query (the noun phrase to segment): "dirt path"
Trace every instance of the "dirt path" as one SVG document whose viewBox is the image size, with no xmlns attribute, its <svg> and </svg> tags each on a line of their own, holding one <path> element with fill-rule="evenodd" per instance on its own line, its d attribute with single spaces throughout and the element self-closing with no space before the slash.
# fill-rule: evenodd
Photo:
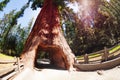
<svg viewBox="0 0 120 80">
<path fill-rule="evenodd" d="M 119 67 L 115 67 L 115 68 L 109 70 L 99 71 L 93 71 L 85 72 L 81 71 L 77 72 L 69 72 L 65 70 L 47 69 L 43 69 L 40 71 L 33 70 L 27 69 L 20 73 L 14 80 L 120 80 L 120 69 Z"/>
</svg>

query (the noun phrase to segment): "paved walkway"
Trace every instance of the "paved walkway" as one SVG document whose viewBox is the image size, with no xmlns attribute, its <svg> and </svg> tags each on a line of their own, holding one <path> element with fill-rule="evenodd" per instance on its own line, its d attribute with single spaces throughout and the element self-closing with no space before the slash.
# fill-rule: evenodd
<svg viewBox="0 0 120 80">
<path fill-rule="evenodd" d="M 40 70 L 41 71 L 27 69 L 20 73 L 14 80 L 120 80 L 120 69 L 119 67 L 115 67 L 115 68 L 108 70 L 96 71 L 82 72 L 83 71 L 76 72 L 78 71 L 74 72 L 69 72 L 65 70 L 48 69 L 44 69 Z"/>
</svg>

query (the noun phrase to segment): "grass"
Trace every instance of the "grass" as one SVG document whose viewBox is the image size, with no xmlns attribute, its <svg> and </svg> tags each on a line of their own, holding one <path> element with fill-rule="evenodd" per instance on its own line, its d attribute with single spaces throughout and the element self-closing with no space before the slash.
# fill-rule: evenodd
<svg viewBox="0 0 120 80">
<path fill-rule="evenodd" d="M 14 60 L 14 57 L 10 56 L 0 53 L 0 60 Z M 13 63 L 8 63 L 10 64 L 0 64 L 0 70 L 4 69 L 4 68 L 13 66 Z"/>
<path fill-rule="evenodd" d="M 0 59 L 3 60 L 14 60 L 14 57 L 10 56 L 0 53 Z"/>
<path fill-rule="evenodd" d="M 84 59 L 84 56 L 82 55 L 80 56 L 76 56 L 77 59 L 80 60 Z"/>
<path fill-rule="evenodd" d="M 93 58 L 102 56 L 101 55 L 101 53 L 97 54 L 94 54 L 89 56 L 90 59 Z"/>
<path fill-rule="evenodd" d="M 119 45 L 115 47 L 110 50 L 109 49 L 109 53 L 112 53 L 120 49 L 120 45 Z"/>
<path fill-rule="evenodd" d="M 101 54 L 88 54 L 89 58 L 89 59 L 101 56 Z M 77 56 L 77 59 L 80 60 L 84 59 L 84 58 L 83 54 L 82 56 Z"/>
</svg>

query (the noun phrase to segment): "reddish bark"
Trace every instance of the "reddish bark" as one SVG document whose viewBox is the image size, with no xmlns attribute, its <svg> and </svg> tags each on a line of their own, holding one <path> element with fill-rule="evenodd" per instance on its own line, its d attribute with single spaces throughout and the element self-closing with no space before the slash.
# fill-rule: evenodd
<svg viewBox="0 0 120 80">
<path fill-rule="evenodd" d="M 58 8 L 58 6 L 53 3 L 53 0 L 45 0 L 44 3 L 43 7 L 40 13 L 37 18 L 32 30 L 25 44 L 23 52 L 21 56 L 22 59 L 24 63 L 24 67 L 34 68 L 32 67 L 34 67 L 35 59 L 37 53 L 38 47 L 41 50 L 48 51 L 50 53 L 50 57 L 51 63 L 59 67 L 66 69 L 72 69 L 73 67 L 74 59 L 75 57 L 67 43 L 62 33 L 62 31 L 60 25 L 60 18 Z"/>
</svg>

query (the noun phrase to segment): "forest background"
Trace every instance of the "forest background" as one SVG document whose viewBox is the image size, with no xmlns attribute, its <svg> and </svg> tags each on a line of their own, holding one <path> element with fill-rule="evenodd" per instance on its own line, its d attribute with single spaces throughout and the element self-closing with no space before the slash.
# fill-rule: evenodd
<svg viewBox="0 0 120 80">
<path fill-rule="evenodd" d="M 75 2 L 71 3 L 66 3 L 66 7 L 63 9 L 60 8 L 61 18 L 61 26 L 63 30 L 63 33 L 73 52 L 76 56 L 80 56 L 80 55 L 88 53 L 88 54 L 99 50 L 104 49 L 104 47 L 111 47 L 119 43 L 120 41 L 120 12 L 119 14 L 120 8 L 120 1 L 118 0 L 92 0 L 90 1 L 86 0 L 83 2 L 78 2 L 80 3 Z M 24 44 L 32 28 L 37 16 L 40 11 L 40 5 L 38 6 L 34 6 L 35 4 L 35 2 L 31 1 L 30 3 L 29 0 L 0 0 L 0 53 L 2 53 L 13 56 L 20 56 L 21 53 L 24 47 Z M 47 57 L 47 54 L 43 54 L 46 52 L 39 52 L 42 53 L 39 58 Z M 38 0 L 41 1 L 43 0 Z M 41 3 L 43 2 L 38 2 Z"/>
</svg>

